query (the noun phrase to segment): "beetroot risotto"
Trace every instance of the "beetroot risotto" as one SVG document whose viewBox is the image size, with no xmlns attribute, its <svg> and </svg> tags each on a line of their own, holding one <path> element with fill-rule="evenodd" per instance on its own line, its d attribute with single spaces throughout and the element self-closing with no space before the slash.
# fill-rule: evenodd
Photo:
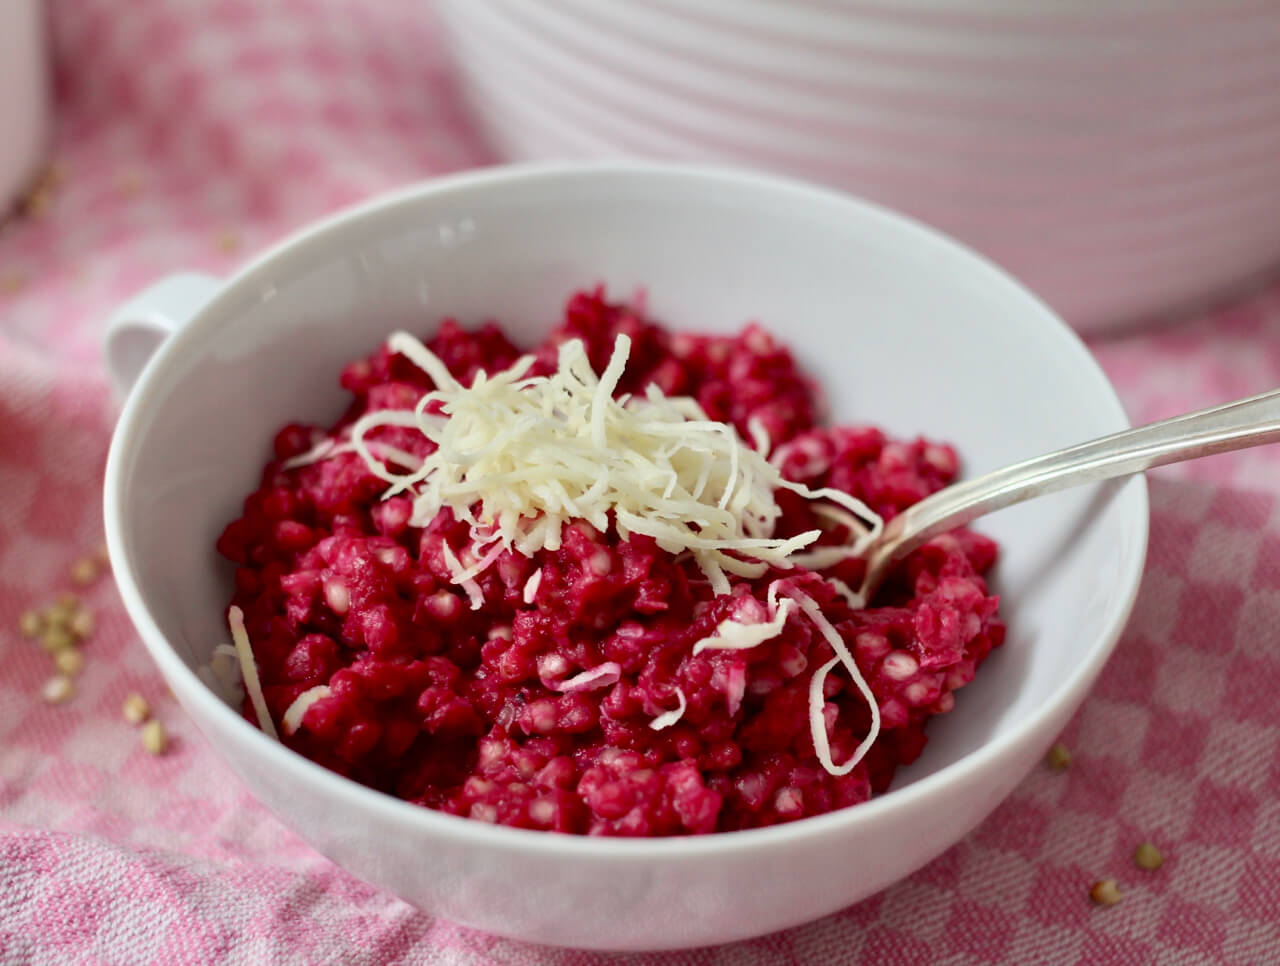
<svg viewBox="0 0 1280 966">
<path fill-rule="evenodd" d="M 963 529 L 935 539 L 899 563 L 868 605 L 859 597 L 863 548 L 886 520 L 954 479 L 958 458 L 946 444 L 890 440 L 876 428 L 817 426 L 818 394 L 785 347 L 755 324 L 734 337 L 672 333 L 597 291 L 575 295 L 548 340 L 524 356 L 493 323 L 471 332 L 448 320 L 425 345 L 403 332 L 341 374 L 352 404 L 331 429 L 292 423 L 278 433 L 260 485 L 216 545 L 236 567 L 230 620 L 235 647 L 221 646 L 213 664 L 243 677 L 245 716 L 304 756 L 368 786 L 447 813 L 519 827 L 598 835 L 661 836 L 764 827 L 860 803 L 887 787 L 896 768 L 921 754 L 928 719 L 947 710 L 1005 631 L 984 579 L 997 554 L 992 541 Z"/>
</svg>

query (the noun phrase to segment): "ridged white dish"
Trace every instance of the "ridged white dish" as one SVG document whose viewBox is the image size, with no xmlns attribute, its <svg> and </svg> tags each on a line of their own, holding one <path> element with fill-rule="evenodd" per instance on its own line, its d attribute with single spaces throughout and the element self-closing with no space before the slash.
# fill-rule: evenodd
<svg viewBox="0 0 1280 966">
<path fill-rule="evenodd" d="M 1007 0 L 904 0 L 898 4 L 824 0 L 703 0 L 695 5 L 668 0 L 488 0 L 440 0 L 439 6 L 467 98 L 495 146 L 510 159 L 634 156 L 741 163 L 827 183 L 914 214 L 981 249 L 1019 276 L 1083 331 L 1097 331 L 1148 317 L 1235 288 L 1280 264 L 1280 30 L 1280 3 L 1194 0 L 1039 5 L 1033 8 Z"/>
</svg>

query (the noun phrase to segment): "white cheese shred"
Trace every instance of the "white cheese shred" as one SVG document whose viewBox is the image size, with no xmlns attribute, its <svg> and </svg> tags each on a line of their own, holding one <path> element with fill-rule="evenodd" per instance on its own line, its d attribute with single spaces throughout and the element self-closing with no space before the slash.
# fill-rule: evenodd
<svg viewBox="0 0 1280 966">
<path fill-rule="evenodd" d="M 683 716 L 687 708 L 687 700 L 682 690 L 678 686 L 675 691 L 677 697 L 678 705 L 676 709 L 659 714 L 651 720 L 649 727 L 655 731 L 661 731 L 677 723 Z"/>
<path fill-rule="evenodd" d="M 842 637 L 825 617 L 816 602 L 806 594 L 793 588 L 782 591 L 796 602 L 832 646 L 836 656 L 815 671 L 809 690 L 811 732 L 815 753 L 825 770 L 837 777 L 851 772 L 871 748 L 880 733 L 880 714 L 878 704 Z M 836 765 L 832 759 L 824 715 L 825 701 L 823 687 L 827 675 L 838 664 L 843 664 L 870 710 L 871 725 L 867 735 L 859 745 L 849 760 L 842 765 Z"/>
<path fill-rule="evenodd" d="M 594 668 L 582 672 L 561 682 L 554 690 L 567 693 L 591 690 L 609 686 L 617 682 L 621 676 L 621 666 L 615 662 L 606 662 Z"/>
<path fill-rule="evenodd" d="M 694 554 L 695 559 L 710 583 L 713 591 L 717 595 L 722 595 L 730 593 L 731 585 L 719 560 L 705 551 Z"/>
<path fill-rule="evenodd" d="M 838 507 L 821 504 L 816 504 L 813 509 L 816 516 L 846 527 L 854 534 L 861 537 L 865 535 L 869 529 L 865 523 L 852 514 Z"/>
<path fill-rule="evenodd" d="M 506 548 L 500 545 L 489 550 L 475 563 L 454 577 L 454 582 L 461 584 L 467 581 L 471 581 L 477 576 L 487 570 L 491 564 L 499 558 Z"/>
<path fill-rule="evenodd" d="M 530 604 L 534 603 L 542 578 L 542 570 L 540 567 L 529 577 L 524 586 L 522 594 L 523 600 L 526 604 Z"/>
<path fill-rule="evenodd" d="M 294 735 L 301 725 L 303 718 L 312 705 L 323 698 L 330 696 L 331 691 L 328 685 L 318 685 L 299 694 L 282 715 L 282 727 L 285 735 Z"/>
<path fill-rule="evenodd" d="M 692 653 L 696 655 L 707 649 L 734 650 L 746 650 L 772 639 L 780 634 L 789 616 L 792 601 L 784 600 L 776 609 L 776 614 L 770 621 L 750 624 L 728 619 L 723 621 L 717 626 L 715 634 L 701 639 L 694 644 Z"/>
<path fill-rule="evenodd" d="M 239 659 L 242 678 L 261 730 L 275 740 L 279 740 L 279 736 L 271 719 L 262 690 L 248 635 L 244 623 L 243 613 L 238 606 L 232 605 L 228 612 L 228 623 L 234 646 Z"/>
<path fill-rule="evenodd" d="M 751 436 L 753 445 L 763 458 L 767 459 L 771 450 L 771 439 L 763 423 L 758 417 L 753 415 L 747 420 L 747 429 Z"/>
<path fill-rule="evenodd" d="M 529 555 L 559 548 L 562 525 L 580 518 L 603 530 L 613 518 L 620 536 L 647 535 L 669 554 L 691 551 L 717 595 L 730 591 L 727 573 L 757 576 L 768 566 L 786 568 L 805 562 L 800 552 L 820 539 L 820 529 L 786 539 L 772 536 L 781 512 L 773 493 L 781 487 L 840 507 L 854 537 L 852 546 L 815 548 L 814 552 L 838 560 L 861 552 L 883 524 L 862 502 L 838 490 L 816 490 L 785 480 L 767 458 L 769 438 L 758 420 L 749 428 L 756 448 L 744 444 L 731 426 L 710 419 L 693 398 L 667 396 L 651 384 L 642 398 L 613 399 L 631 350 L 629 337 L 619 335 L 607 366 L 597 378 L 580 339 L 559 346 L 557 370 L 549 376 L 526 376 L 534 357 L 524 356 L 511 368 L 492 374 L 479 373 L 470 387 L 461 386 L 438 357 L 411 335 L 397 331 L 387 345 L 422 369 L 437 385 L 410 410 L 379 410 L 362 415 L 351 427 L 348 444 L 389 487 L 386 495 L 409 492 L 414 500 L 410 525 L 425 526 L 446 506 L 459 518 L 492 534 L 502 548 Z M 383 426 L 417 429 L 434 447 L 424 459 L 367 437 Z M 469 568 L 449 566 L 477 608 L 478 590 L 473 580 L 498 558 L 496 547 Z"/>
<path fill-rule="evenodd" d="M 334 437 L 325 437 L 306 451 L 283 462 L 280 468 L 287 470 L 298 468 L 324 460 L 343 452 L 351 452 L 354 448 L 348 444 L 344 444 Z"/>
<path fill-rule="evenodd" d="M 852 610 L 860 610 L 866 608 L 866 602 L 862 595 L 856 592 L 846 582 L 831 576 L 823 578 L 834 587 L 837 592 L 849 605 Z"/>
<path fill-rule="evenodd" d="M 466 568 L 446 541 L 441 549 L 453 582 L 465 590 L 475 611 L 485 602 L 476 579 L 508 548 L 526 556 L 560 549 L 563 525 L 580 519 L 603 531 L 613 524 L 622 540 L 636 534 L 651 537 L 664 552 L 693 558 L 718 596 L 732 591 L 728 574 L 757 580 L 771 567 L 821 569 L 862 554 L 882 533 L 884 522 L 867 504 L 838 489 L 809 487 L 783 478 L 779 469 L 789 451 L 785 444 L 776 449 L 758 418 L 747 423 L 752 446 L 740 439 L 733 427 L 710 419 L 694 398 L 667 396 L 654 384 L 642 396 L 613 398 L 629 358 L 630 338 L 620 334 L 604 371 L 597 378 L 581 339 L 560 345 L 555 373 L 528 377 L 535 358 L 526 355 L 505 371 L 478 374 L 469 388 L 460 384 L 436 355 L 410 334 L 397 331 L 386 344 L 424 371 L 437 387 L 420 398 L 413 410 L 380 410 L 364 414 L 351 425 L 347 439 L 323 441 L 289 462 L 296 466 L 353 450 L 388 487 L 385 497 L 407 492 L 412 498 L 411 526 L 425 527 L 446 507 L 472 528 Z M 811 597 L 773 581 L 768 592 L 768 621 L 753 623 L 724 620 L 692 650 L 746 650 L 778 636 L 797 606 L 831 644 L 836 656 L 815 671 L 810 683 L 810 723 L 815 754 L 825 770 L 838 777 L 854 770 L 881 731 L 878 705 L 845 642 Z M 871 710 L 871 728 L 848 762 L 834 763 L 824 717 L 826 676 L 841 663 Z M 814 510 L 823 521 L 848 530 L 847 544 L 815 546 L 825 531 L 816 529 L 786 539 L 773 536 L 781 511 L 774 494 L 784 488 L 818 504 Z M 239 610 L 231 608 L 232 628 L 246 686 L 263 730 L 274 736 Z M 381 427 L 416 429 L 430 445 L 423 458 L 368 436 Z M 617 665 L 604 664 L 561 683 L 559 691 L 586 690 L 614 683 Z M 678 708 L 655 716 L 649 727 L 660 731 L 680 721 L 688 703 L 677 687 Z M 286 712 L 286 733 L 301 725 L 307 691 Z M 522 597 L 527 604 L 535 600 L 543 574 L 540 568 L 526 580 Z M 836 590 L 856 609 L 865 604 L 847 585 L 833 580 Z"/>
<path fill-rule="evenodd" d="M 450 570 L 452 582 L 460 586 L 467 593 L 470 603 L 470 609 L 479 610 L 483 605 L 485 601 L 482 590 L 474 579 L 473 568 L 464 569 L 448 542 L 442 540 L 441 547 L 446 565 Z M 498 548 L 499 553 L 503 548 Z"/>
<path fill-rule="evenodd" d="M 439 388 L 446 391 L 460 389 L 459 385 L 443 362 L 426 348 L 420 341 L 407 333 L 396 332 L 388 340 L 388 348 L 393 352 L 403 355 L 425 372 Z"/>
</svg>

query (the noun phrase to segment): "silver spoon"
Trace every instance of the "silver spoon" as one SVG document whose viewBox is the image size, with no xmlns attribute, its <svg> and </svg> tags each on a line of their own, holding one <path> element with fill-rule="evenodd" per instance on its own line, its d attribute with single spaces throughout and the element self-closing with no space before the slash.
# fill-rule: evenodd
<svg viewBox="0 0 1280 966">
<path fill-rule="evenodd" d="M 891 520 L 870 547 L 861 595 L 867 601 L 883 579 L 891 563 L 935 536 L 997 510 L 1040 496 L 1076 486 L 1134 474 L 1154 467 L 1215 454 L 1280 441 L 1280 389 L 1116 433 L 1037 457 L 952 485 L 919 502 Z"/>
</svg>

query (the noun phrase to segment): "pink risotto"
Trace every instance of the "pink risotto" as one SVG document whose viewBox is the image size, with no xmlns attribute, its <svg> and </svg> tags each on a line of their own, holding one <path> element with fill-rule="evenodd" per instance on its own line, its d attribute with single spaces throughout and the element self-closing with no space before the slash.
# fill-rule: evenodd
<svg viewBox="0 0 1280 966">
<path fill-rule="evenodd" d="M 234 605 L 241 607 L 267 709 L 284 744 L 331 770 L 403 799 L 457 815 L 524 828 L 597 835 L 664 836 L 751 828 L 785 822 L 860 803 L 888 787 L 896 768 L 921 754 L 928 718 L 952 710 L 955 694 L 1006 633 L 984 578 L 997 554 L 991 540 L 963 529 L 937 538 L 900 563 L 866 608 L 849 597 L 862 578 L 862 560 L 848 557 L 823 570 L 772 566 L 760 577 L 732 575 L 718 594 L 691 555 L 664 551 L 652 537 L 577 521 L 563 526 L 558 549 L 503 549 L 465 588 L 456 583 L 458 562 L 475 563 L 474 528 L 446 507 L 417 527 L 410 494 L 393 495 L 360 454 L 339 447 L 323 458 L 305 458 L 327 439 L 341 440 L 360 416 L 378 410 L 412 410 L 434 383 L 413 361 L 385 347 L 341 373 L 351 406 L 334 427 L 291 424 L 279 431 L 261 483 L 216 546 L 235 566 Z M 734 337 L 673 333 L 596 290 L 575 295 L 536 356 L 530 375 L 552 372 L 561 343 L 581 338 L 595 372 L 604 371 L 619 332 L 631 337 L 630 357 L 614 396 L 643 395 L 647 386 L 696 400 L 710 419 L 731 424 L 746 445 L 769 449 L 769 460 L 787 480 L 850 493 L 886 520 L 954 479 L 956 452 L 942 442 L 893 440 L 870 426 L 819 426 L 820 396 L 784 346 L 754 323 Z M 878 706 L 880 733 L 846 775 L 823 766 L 815 752 L 810 697 L 820 705 L 831 761 L 849 762 L 872 726 L 869 702 L 838 666 L 809 694 L 816 670 L 836 657 L 829 639 L 797 609 L 770 639 L 744 649 L 694 649 L 727 620 L 749 625 L 769 619 L 770 588 L 811 600 L 842 639 Z M 521 353 L 494 323 L 469 332 L 450 319 L 425 344 L 463 385 L 512 365 Z M 836 544 L 850 535 L 811 501 L 778 489 L 778 536 L 823 530 L 819 544 Z M 424 458 L 434 444 L 412 429 L 382 425 L 371 437 Z M 259 721 L 247 695 L 244 715 Z"/>
</svg>

